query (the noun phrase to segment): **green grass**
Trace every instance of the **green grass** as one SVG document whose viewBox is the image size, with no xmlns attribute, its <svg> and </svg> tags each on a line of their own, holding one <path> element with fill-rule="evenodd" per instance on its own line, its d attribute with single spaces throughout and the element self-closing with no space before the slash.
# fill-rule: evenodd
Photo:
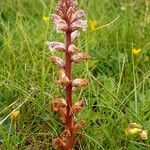
<svg viewBox="0 0 150 150">
<path fill-rule="evenodd" d="M 85 98 L 87 104 L 85 108 L 75 119 L 83 119 L 87 121 L 87 126 L 83 129 L 81 138 L 78 142 L 76 149 L 83 150 L 146 150 L 150 149 L 150 138 L 144 142 L 137 136 L 126 136 L 124 130 L 128 125 L 129 122 L 137 122 L 144 126 L 150 132 L 150 41 L 150 2 L 145 0 L 140 0 L 132 2 L 125 0 L 121 2 L 118 0 L 79 0 L 79 7 L 85 9 L 88 15 L 87 20 L 96 20 L 98 23 L 98 28 L 92 32 L 89 25 L 87 32 L 82 32 L 80 37 L 77 42 L 80 48 L 89 52 L 92 57 L 90 61 L 74 66 L 73 77 L 87 77 L 90 83 L 87 89 L 74 91 L 74 100 L 76 101 Z M 0 122 L 2 122 L 0 126 L 0 150 L 52 150 L 51 141 L 63 128 L 63 124 L 60 123 L 57 115 L 52 112 L 50 103 L 53 98 L 64 96 L 64 91 L 56 85 L 57 75 L 57 68 L 50 63 L 49 58 L 51 54 L 45 44 L 45 41 L 63 41 L 62 36 L 56 33 L 51 22 L 47 23 L 42 20 L 43 16 L 53 12 L 57 1 L 51 0 L 1 0 L 0 3 Z M 15 121 L 11 121 L 9 115 L 16 108 L 20 110 L 20 117 Z M 142 48 L 141 54 L 136 57 L 132 57 L 131 53 L 132 47 Z M 145 61 L 146 56 L 149 60 Z"/>
</svg>

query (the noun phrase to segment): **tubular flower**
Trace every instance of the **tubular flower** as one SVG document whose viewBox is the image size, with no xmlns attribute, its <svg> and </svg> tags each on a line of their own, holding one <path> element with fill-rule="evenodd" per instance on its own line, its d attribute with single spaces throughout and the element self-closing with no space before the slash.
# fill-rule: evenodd
<svg viewBox="0 0 150 150">
<path fill-rule="evenodd" d="M 54 56 L 51 57 L 51 62 L 57 65 L 62 68 L 66 67 L 65 66 L 65 63 L 61 58 Z"/>
<path fill-rule="evenodd" d="M 89 54 L 85 52 L 86 53 L 79 53 L 72 56 L 72 60 L 74 63 L 78 63 L 82 60 L 87 60 L 91 57 L 90 56 Z"/>
<path fill-rule="evenodd" d="M 65 44 L 58 42 L 46 42 L 46 43 L 48 46 L 50 51 L 53 52 L 58 51 L 56 50 L 61 51 L 65 51 L 66 50 L 65 45 Z"/>
<path fill-rule="evenodd" d="M 77 87 L 86 86 L 88 85 L 88 80 L 84 79 L 76 78 L 78 79 L 73 80 L 72 85 L 73 87 Z"/>
</svg>

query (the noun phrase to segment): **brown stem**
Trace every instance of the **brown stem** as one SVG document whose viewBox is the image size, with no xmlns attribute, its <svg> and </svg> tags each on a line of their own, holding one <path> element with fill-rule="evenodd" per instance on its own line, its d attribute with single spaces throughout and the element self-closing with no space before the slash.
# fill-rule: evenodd
<svg viewBox="0 0 150 150">
<path fill-rule="evenodd" d="M 73 133 L 72 128 L 73 122 L 71 110 L 72 106 L 72 83 L 70 82 L 66 87 L 66 93 L 67 109 L 67 114 L 65 120 L 65 124 L 67 131 L 68 129 L 71 135 L 67 137 L 66 142 L 66 146 L 65 150 L 71 150 L 73 147 L 73 135 L 72 131 Z M 69 45 L 71 45 L 71 32 L 67 31 L 69 32 L 66 32 L 66 58 L 65 71 L 66 75 L 69 79 L 71 82 L 71 55 L 67 52 L 68 50 Z"/>
</svg>

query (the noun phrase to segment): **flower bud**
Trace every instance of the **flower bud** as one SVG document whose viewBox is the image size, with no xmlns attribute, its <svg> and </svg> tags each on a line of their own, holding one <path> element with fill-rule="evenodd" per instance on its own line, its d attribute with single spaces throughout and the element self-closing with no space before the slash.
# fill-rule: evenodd
<svg viewBox="0 0 150 150">
<path fill-rule="evenodd" d="M 60 108 L 66 108 L 67 104 L 65 99 L 59 98 L 58 98 L 54 100 L 53 99 L 52 104 L 53 110 L 56 112 L 58 112 Z"/>
<path fill-rule="evenodd" d="M 72 82 L 72 86 L 75 87 L 87 86 L 88 84 L 88 80 L 84 79 L 76 78 L 78 79 L 73 80 Z"/>
<path fill-rule="evenodd" d="M 71 21 L 72 22 L 75 20 L 77 20 L 85 16 L 85 14 L 84 10 L 80 10 L 76 11 L 72 16 Z"/>
<path fill-rule="evenodd" d="M 65 68 L 65 63 L 61 58 L 54 56 L 52 56 L 51 59 L 52 63 L 53 63 L 57 65 L 62 68 Z"/>
<path fill-rule="evenodd" d="M 64 15 L 62 11 L 58 5 L 56 8 L 56 11 L 57 15 L 58 15 L 62 18 L 64 18 Z"/>
<path fill-rule="evenodd" d="M 11 119 L 15 119 L 19 116 L 20 112 L 19 109 L 18 111 L 14 111 L 12 112 L 10 117 Z"/>
<path fill-rule="evenodd" d="M 64 21 L 66 20 L 61 19 L 61 17 L 57 15 L 53 14 L 51 18 L 53 23 L 57 26 L 56 27 L 57 32 L 61 32 L 59 33 L 64 32 L 68 29 L 68 26 L 66 22 Z"/>
<path fill-rule="evenodd" d="M 58 138 L 53 139 L 52 144 L 55 149 L 65 149 L 66 144 L 61 138 L 57 137 Z"/>
<path fill-rule="evenodd" d="M 144 130 L 139 134 L 141 139 L 143 140 L 147 140 L 148 138 L 148 134 L 146 130 Z"/>
<path fill-rule="evenodd" d="M 78 50 L 78 49 L 75 45 L 71 44 L 68 48 L 68 52 L 72 54 L 76 53 Z"/>
<path fill-rule="evenodd" d="M 71 134 L 69 130 L 67 129 L 65 129 L 61 135 L 64 139 L 71 136 Z"/>
<path fill-rule="evenodd" d="M 60 107 L 58 111 L 59 115 L 60 113 L 61 118 L 59 118 L 63 121 L 64 119 L 65 121 L 66 113 L 67 115 L 66 108 L 64 108 Z"/>
<path fill-rule="evenodd" d="M 71 28 L 73 32 L 74 31 L 78 29 L 80 29 L 84 31 L 86 30 L 87 26 L 87 21 L 85 20 L 78 20 L 74 22 L 71 24 Z"/>
<path fill-rule="evenodd" d="M 86 52 L 82 53 L 79 53 L 72 56 L 72 60 L 74 63 L 78 63 L 82 60 L 86 60 L 90 58 L 90 55 Z"/>
<path fill-rule="evenodd" d="M 68 20 L 70 20 L 72 18 L 73 12 L 74 11 L 73 7 L 69 7 L 66 14 Z"/>
<path fill-rule="evenodd" d="M 68 27 L 68 26 L 64 20 L 62 20 L 57 23 L 59 24 L 56 24 L 56 30 L 58 33 L 62 33 L 67 31 Z"/>
<path fill-rule="evenodd" d="M 53 14 L 51 15 L 51 19 L 54 24 L 58 23 L 61 19 L 61 17 L 57 15 Z"/>
<path fill-rule="evenodd" d="M 69 79 L 66 75 L 64 70 L 62 68 L 59 73 L 60 80 L 58 80 L 58 84 L 62 84 L 60 85 L 65 86 L 69 83 Z"/>
<path fill-rule="evenodd" d="M 73 125 L 73 131 L 77 131 L 76 132 L 82 128 L 86 125 L 86 121 L 82 120 L 78 122 L 75 122 Z"/>
<path fill-rule="evenodd" d="M 71 42 L 73 42 L 80 36 L 80 32 L 76 30 L 75 31 L 71 33 Z"/>
<path fill-rule="evenodd" d="M 61 51 L 65 51 L 66 49 L 65 45 L 63 43 L 57 42 L 48 42 L 47 40 L 46 44 L 48 45 L 49 49 L 51 52 L 55 52 L 57 50 Z"/>
<path fill-rule="evenodd" d="M 82 108 L 83 108 L 85 104 L 84 100 L 82 100 L 76 103 L 72 106 L 72 112 L 75 113 L 80 112 Z"/>
</svg>

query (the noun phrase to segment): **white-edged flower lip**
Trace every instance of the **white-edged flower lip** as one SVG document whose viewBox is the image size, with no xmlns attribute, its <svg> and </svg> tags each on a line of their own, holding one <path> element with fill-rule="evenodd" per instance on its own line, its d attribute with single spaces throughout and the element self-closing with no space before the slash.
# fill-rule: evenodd
<svg viewBox="0 0 150 150">
<path fill-rule="evenodd" d="M 46 44 L 47 44 L 50 51 L 53 52 L 57 51 L 57 50 L 61 51 L 65 51 L 66 49 L 65 44 L 64 44 L 60 42 L 51 42 L 47 41 Z"/>
</svg>

